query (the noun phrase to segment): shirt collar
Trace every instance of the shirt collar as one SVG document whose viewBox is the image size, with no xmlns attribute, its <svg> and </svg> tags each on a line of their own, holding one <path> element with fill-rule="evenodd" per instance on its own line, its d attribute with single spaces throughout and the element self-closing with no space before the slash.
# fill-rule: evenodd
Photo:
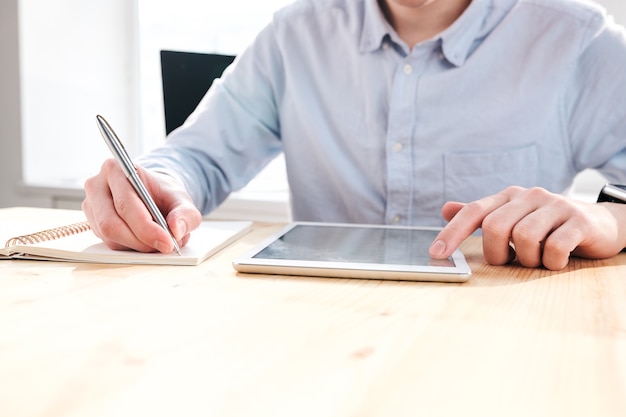
<svg viewBox="0 0 626 417">
<path fill-rule="evenodd" d="M 472 0 L 465 12 L 447 29 L 436 37 L 441 43 L 442 52 L 448 61 L 457 66 L 462 66 L 472 51 L 472 47 L 476 38 L 481 34 L 490 30 L 485 28 L 486 23 L 495 21 L 489 18 L 494 9 L 493 3 L 499 0 Z M 359 50 L 363 53 L 371 53 L 381 48 L 385 39 L 389 38 L 397 42 L 398 36 L 385 18 L 376 0 L 365 0 L 365 10 Z"/>
<path fill-rule="evenodd" d="M 365 0 L 364 16 L 359 49 L 361 53 L 371 53 L 381 48 L 385 37 L 389 36 L 391 29 L 384 16 L 378 4 L 378 0 Z"/>
</svg>

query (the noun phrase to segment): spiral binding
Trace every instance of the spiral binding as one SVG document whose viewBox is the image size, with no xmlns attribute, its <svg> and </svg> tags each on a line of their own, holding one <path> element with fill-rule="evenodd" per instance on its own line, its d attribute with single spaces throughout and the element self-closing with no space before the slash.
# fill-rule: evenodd
<svg viewBox="0 0 626 417">
<path fill-rule="evenodd" d="M 35 233 L 11 238 L 6 242 L 5 247 L 7 248 L 13 246 L 22 244 L 24 245 L 33 244 L 41 242 L 53 240 L 81 233 L 90 230 L 89 223 L 85 221 L 60 227 L 45 230 Z"/>
</svg>

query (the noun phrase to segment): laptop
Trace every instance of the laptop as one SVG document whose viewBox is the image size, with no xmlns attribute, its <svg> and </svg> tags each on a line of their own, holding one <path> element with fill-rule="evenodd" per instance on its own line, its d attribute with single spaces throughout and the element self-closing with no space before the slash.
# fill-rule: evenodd
<svg viewBox="0 0 626 417">
<path fill-rule="evenodd" d="M 220 77 L 225 69 L 233 62 L 236 56 L 215 54 L 162 50 L 160 53 L 164 104 L 166 131 L 167 135 L 181 125 L 196 107 L 215 79 Z"/>
</svg>

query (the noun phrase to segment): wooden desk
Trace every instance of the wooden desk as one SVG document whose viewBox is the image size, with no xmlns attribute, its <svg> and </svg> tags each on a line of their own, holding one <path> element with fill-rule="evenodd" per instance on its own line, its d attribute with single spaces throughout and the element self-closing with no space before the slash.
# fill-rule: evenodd
<svg viewBox="0 0 626 417">
<path fill-rule="evenodd" d="M 258 224 L 249 235 L 198 267 L 115 266 L 21 261 L 0 261 L 0 417 L 107 416 L 243 416 L 388 417 L 415 416 L 626 416 L 626 254 L 604 261 L 573 260 L 566 271 L 487 266 L 482 259 L 480 240 L 472 237 L 462 247 L 475 273 L 466 285 L 270 276 L 237 275 L 230 265 L 231 260 L 278 227 Z M 0 210 L 0 219 L 16 219 L 28 215 L 28 211 Z M 75 213 L 53 212 L 60 220 L 68 220 Z"/>
</svg>

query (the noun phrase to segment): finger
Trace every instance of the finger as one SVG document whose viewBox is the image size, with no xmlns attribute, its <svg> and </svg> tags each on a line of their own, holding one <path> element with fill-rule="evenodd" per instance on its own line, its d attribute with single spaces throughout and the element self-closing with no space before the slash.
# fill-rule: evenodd
<svg viewBox="0 0 626 417">
<path fill-rule="evenodd" d="M 483 249 L 485 260 L 492 265 L 503 265 L 509 263 L 520 256 L 520 249 L 522 253 L 521 262 L 535 263 L 537 267 L 540 263 L 540 242 L 546 235 L 539 229 L 534 229 L 534 224 L 527 218 L 537 210 L 540 200 L 536 198 L 529 198 L 525 195 L 520 198 L 513 198 L 505 204 L 495 209 L 483 220 L 482 227 Z M 535 239 L 534 235 L 541 236 Z M 535 253 L 532 249 L 539 251 Z M 513 247 L 509 244 L 513 243 Z"/>
<path fill-rule="evenodd" d="M 189 237 L 190 232 L 198 227 L 202 220 L 201 214 L 199 212 L 193 205 L 189 206 L 188 204 L 182 203 L 171 211 L 170 211 L 166 219 L 172 233 L 175 238 L 183 247 L 187 242 L 182 240 Z"/>
<path fill-rule="evenodd" d="M 437 258 L 444 258 L 448 257 L 458 248 L 462 241 L 471 235 L 475 231 L 482 226 L 484 219 L 497 208 L 507 203 L 511 198 L 509 195 L 510 191 L 506 191 L 466 204 L 456 212 L 447 225 L 443 228 L 435 239 L 429 250 L 430 256 Z M 452 214 L 458 207 L 457 202 L 449 209 Z M 444 207 L 444 211 L 448 210 Z"/>
<path fill-rule="evenodd" d="M 135 239 L 133 234 L 128 230 L 128 226 L 118 215 L 113 205 L 111 195 L 106 181 L 103 176 L 98 176 L 85 181 L 85 187 L 86 197 L 82 205 L 83 210 L 95 235 L 102 239 L 105 244 L 112 249 L 118 250 L 129 249 L 131 245 L 121 243 L 126 241 Z M 134 248 L 143 251 L 149 251 L 152 249 L 137 243 Z"/>
<path fill-rule="evenodd" d="M 494 211 L 483 223 L 483 239 L 485 258 L 489 263 L 498 265 L 512 261 L 511 251 L 507 248 L 509 241 L 513 242 L 515 255 L 523 266 L 540 266 L 544 242 L 547 236 L 567 218 L 568 207 L 565 199 L 558 197 L 542 188 L 532 188 L 530 189 L 516 189 L 511 192 L 511 201 Z"/>
<path fill-rule="evenodd" d="M 139 167 L 139 174 L 146 186 L 150 188 L 155 202 L 162 210 L 166 214 L 165 218 L 169 228 L 175 238 L 183 247 L 186 242 L 182 240 L 188 236 L 190 232 L 197 228 L 202 222 L 202 216 L 182 184 L 173 179 L 170 175 L 158 173 L 148 173 Z"/>
<path fill-rule="evenodd" d="M 543 250 L 542 258 L 542 262 L 545 267 L 550 270 L 562 270 L 568 265 L 571 254 L 579 245 L 584 240 L 584 235 L 580 227 L 579 227 L 571 221 L 566 221 L 549 235 L 546 239 Z"/>
<path fill-rule="evenodd" d="M 536 267 L 542 265 L 548 269 L 559 270 L 563 268 L 568 264 L 571 252 L 589 235 L 588 225 L 590 221 L 585 210 L 565 198 L 551 194 L 544 190 L 530 190 L 523 200 L 536 201 L 537 209 L 518 221 L 513 230 L 512 235 L 518 259 L 523 266 Z"/>
<path fill-rule="evenodd" d="M 156 248 L 139 240 L 133 231 L 128 220 L 123 217 L 128 217 L 128 201 L 131 206 L 134 200 L 139 200 L 134 190 L 114 159 L 110 159 L 104 163 L 100 174 L 91 181 L 86 182 L 86 191 L 93 213 L 93 222 L 96 233 L 108 246 L 114 249 L 132 249 L 144 252 L 153 252 Z M 141 202 L 135 201 L 136 210 L 145 210 Z M 145 218 L 150 219 L 147 213 Z"/>
<path fill-rule="evenodd" d="M 535 210 L 519 220 L 514 226 L 511 235 L 511 239 L 514 245 L 517 258 L 520 264 L 527 267 L 540 267 L 543 263 L 543 258 L 545 243 L 554 230 L 560 227 L 565 220 L 559 211 L 555 211 L 552 207 L 543 207 Z"/>
<path fill-rule="evenodd" d="M 114 210 L 126 227 L 117 222 L 115 218 L 110 220 L 114 223 L 109 233 L 109 239 L 123 246 L 144 252 L 155 251 L 166 253 L 171 253 L 174 248 L 169 232 L 165 230 L 153 220 L 152 216 L 128 180 L 124 175 L 110 175 L 108 179 Z"/>
<path fill-rule="evenodd" d="M 429 255 L 434 258 L 446 258 L 456 249 L 452 249 L 448 255 L 448 247 L 444 237 L 442 238 L 440 233 L 434 240 L 431 245 L 429 249 Z M 465 204 L 460 202 L 446 202 L 442 208 L 442 216 L 446 221 L 450 222 L 463 207 L 465 207 Z"/>
</svg>

